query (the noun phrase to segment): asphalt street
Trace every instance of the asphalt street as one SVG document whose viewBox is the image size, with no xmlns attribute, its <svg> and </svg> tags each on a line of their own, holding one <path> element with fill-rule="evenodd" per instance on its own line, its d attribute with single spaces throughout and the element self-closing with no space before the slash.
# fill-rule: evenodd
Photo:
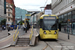
<svg viewBox="0 0 75 50">
<path fill-rule="evenodd" d="M 0 31 L 0 39 L 4 38 L 8 36 L 8 31 L 6 30 L 2 30 L 4 31 Z"/>
<path fill-rule="evenodd" d="M 36 46 L 34 46 L 30 47 L 32 46 L 26 47 L 10 47 L 2 49 L 3 50 L 75 50 L 75 44 L 70 42 L 64 41 L 59 39 L 57 40 L 40 40 L 38 45 Z"/>
</svg>

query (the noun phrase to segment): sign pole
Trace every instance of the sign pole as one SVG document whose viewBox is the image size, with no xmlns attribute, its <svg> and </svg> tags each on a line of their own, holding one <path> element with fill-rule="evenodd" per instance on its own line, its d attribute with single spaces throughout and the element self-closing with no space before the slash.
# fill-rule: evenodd
<svg viewBox="0 0 75 50">
<path fill-rule="evenodd" d="M 69 36 L 70 27 L 69 29 L 70 23 L 69 25 L 70 19 L 68 19 L 68 26 L 67 24 L 68 32 L 68 41 L 70 38 L 70 34 Z"/>
</svg>

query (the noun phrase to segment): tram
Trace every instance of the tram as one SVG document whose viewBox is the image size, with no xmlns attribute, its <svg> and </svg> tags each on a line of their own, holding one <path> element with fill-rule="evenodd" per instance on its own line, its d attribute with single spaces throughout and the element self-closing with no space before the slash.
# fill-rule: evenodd
<svg viewBox="0 0 75 50">
<path fill-rule="evenodd" d="M 58 17 L 55 15 L 42 15 L 38 21 L 37 24 L 39 28 L 39 35 L 40 39 L 58 39 L 58 30 L 59 32 L 58 25 Z"/>
</svg>

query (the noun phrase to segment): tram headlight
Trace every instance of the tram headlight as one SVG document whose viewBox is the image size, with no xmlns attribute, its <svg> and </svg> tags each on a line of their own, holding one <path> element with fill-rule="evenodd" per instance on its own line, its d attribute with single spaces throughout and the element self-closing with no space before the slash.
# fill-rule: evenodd
<svg viewBox="0 0 75 50">
<path fill-rule="evenodd" d="M 46 34 L 45 30 L 44 33 L 45 34 Z"/>
<path fill-rule="evenodd" d="M 54 34 L 57 34 L 56 30 Z"/>
</svg>

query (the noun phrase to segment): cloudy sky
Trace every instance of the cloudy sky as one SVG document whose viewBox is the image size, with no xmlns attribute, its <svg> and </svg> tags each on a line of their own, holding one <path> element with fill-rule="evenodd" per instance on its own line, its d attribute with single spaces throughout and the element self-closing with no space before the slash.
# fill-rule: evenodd
<svg viewBox="0 0 75 50">
<path fill-rule="evenodd" d="M 47 5 L 45 4 L 50 4 L 51 2 L 51 0 L 14 0 L 15 6 L 17 7 L 21 7 L 19 8 L 25 9 L 29 11 L 40 11 L 41 10 L 40 7 L 45 7 Z"/>
</svg>

